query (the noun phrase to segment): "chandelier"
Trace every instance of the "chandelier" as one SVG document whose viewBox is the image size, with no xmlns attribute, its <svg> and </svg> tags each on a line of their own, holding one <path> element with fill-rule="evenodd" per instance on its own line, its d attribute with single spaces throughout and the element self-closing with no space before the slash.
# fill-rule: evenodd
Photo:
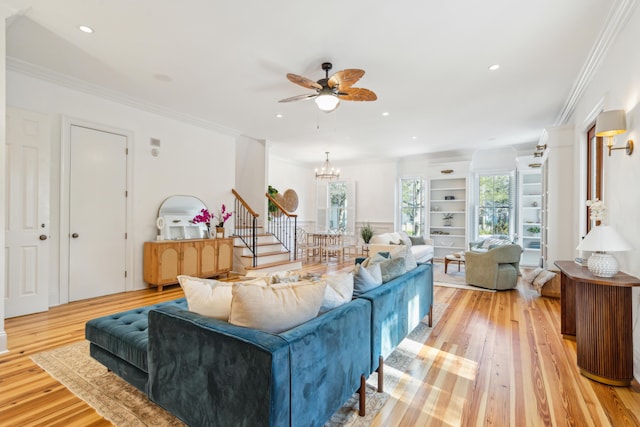
<svg viewBox="0 0 640 427">
<path fill-rule="evenodd" d="M 339 170 L 331 167 L 329 160 L 329 152 L 325 152 L 326 154 L 326 159 L 321 169 L 315 169 L 315 173 L 316 179 L 322 179 L 331 180 L 338 179 L 340 175 Z"/>
</svg>

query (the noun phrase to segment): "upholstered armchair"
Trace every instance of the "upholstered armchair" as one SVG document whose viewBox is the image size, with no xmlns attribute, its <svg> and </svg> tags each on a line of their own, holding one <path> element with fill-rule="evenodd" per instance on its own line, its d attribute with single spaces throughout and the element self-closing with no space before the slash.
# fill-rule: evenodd
<svg viewBox="0 0 640 427">
<path fill-rule="evenodd" d="M 477 252 L 469 251 L 465 252 L 465 273 L 466 283 L 490 289 L 503 290 L 515 288 L 517 284 L 517 279 L 520 274 L 519 265 L 522 249 L 518 244 L 508 244 L 491 248 L 484 252 Z"/>
</svg>

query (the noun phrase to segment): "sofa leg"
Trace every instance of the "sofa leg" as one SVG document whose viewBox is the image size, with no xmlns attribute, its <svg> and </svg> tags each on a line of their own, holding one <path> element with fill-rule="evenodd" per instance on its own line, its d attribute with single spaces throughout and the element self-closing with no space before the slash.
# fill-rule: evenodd
<svg viewBox="0 0 640 427">
<path fill-rule="evenodd" d="M 359 395 L 359 416 L 365 416 L 366 414 L 366 380 L 364 375 L 361 375 L 360 383 L 360 387 L 358 391 Z"/>
<path fill-rule="evenodd" d="M 378 374 L 378 392 L 383 392 L 384 380 L 384 360 L 382 356 L 379 356 L 379 366 L 377 370 L 376 371 Z"/>
<path fill-rule="evenodd" d="M 431 304 L 430 307 L 429 311 L 429 315 L 428 326 L 431 327 L 432 327 L 433 321 L 433 304 Z"/>
</svg>

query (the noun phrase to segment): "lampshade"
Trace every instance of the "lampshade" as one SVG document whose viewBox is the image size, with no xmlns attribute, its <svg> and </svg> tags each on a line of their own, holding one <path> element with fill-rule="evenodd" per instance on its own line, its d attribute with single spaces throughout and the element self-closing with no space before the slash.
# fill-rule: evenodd
<svg viewBox="0 0 640 427">
<path fill-rule="evenodd" d="M 338 97 L 334 95 L 330 94 L 321 94 L 315 98 L 315 101 L 320 110 L 326 112 L 330 112 L 334 110 L 338 107 L 340 101 Z"/>
<path fill-rule="evenodd" d="M 605 225 L 601 225 L 599 226 L 593 227 L 580 243 L 577 248 L 578 250 L 600 252 L 604 252 L 627 251 L 633 249 L 612 226 Z"/>
<path fill-rule="evenodd" d="M 588 268 L 593 275 L 601 277 L 612 277 L 619 272 L 619 265 L 614 256 L 604 252 L 624 251 L 633 249 L 611 226 L 600 225 L 592 228 L 590 232 L 585 237 L 577 247 L 578 250 L 590 251 L 595 252 L 588 258 Z"/>
<path fill-rule="evenodd" d="M 596 120 L 596 136 L 601 137 L 611 137 L 626 132 L 626 115 L 624 110 L 610 110 L 599 114 Z"/>
</svg>

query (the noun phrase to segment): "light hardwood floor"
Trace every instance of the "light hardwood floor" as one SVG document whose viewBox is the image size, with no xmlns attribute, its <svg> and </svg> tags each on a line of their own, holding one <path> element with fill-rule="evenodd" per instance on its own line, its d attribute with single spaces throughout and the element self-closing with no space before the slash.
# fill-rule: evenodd
<svg viewBox="0 0 640 427">
<path fill-rule="evenodd" d="M 560 334 L 560 300 L 544 298 L 520 285 L 517 290 L 494 293 L 472 291 L 435 286 L 435 302 L 448 304 L 444 314 L 425 343 L 413 343 L 419 355 L 394 390 L 386 390 L 391 396 L 374 421 L 374 426 L 454 426 L 458 425 L 525 426 L 640 426 L 640 386 L 634 381 L 631 387 L 620 388 L 601 385 L 580 375 L 577 367 L 575 342 L 563 340 Z M 110 424 L 32 362 L 30 355 L 84 339 L 84 324 L 88 319 L 183 296 L 179 287 L 173 286 L 160 293 L 153 290 L 137 291 L 66 304 L 43 313 L 5 320 L 10 352 L 0 357 L 0 426 L 101 426 Z M 305 264 L 304 269 L 317 272 L 351 269 L 352 260 L 342 264 Z"/>
</svg>

